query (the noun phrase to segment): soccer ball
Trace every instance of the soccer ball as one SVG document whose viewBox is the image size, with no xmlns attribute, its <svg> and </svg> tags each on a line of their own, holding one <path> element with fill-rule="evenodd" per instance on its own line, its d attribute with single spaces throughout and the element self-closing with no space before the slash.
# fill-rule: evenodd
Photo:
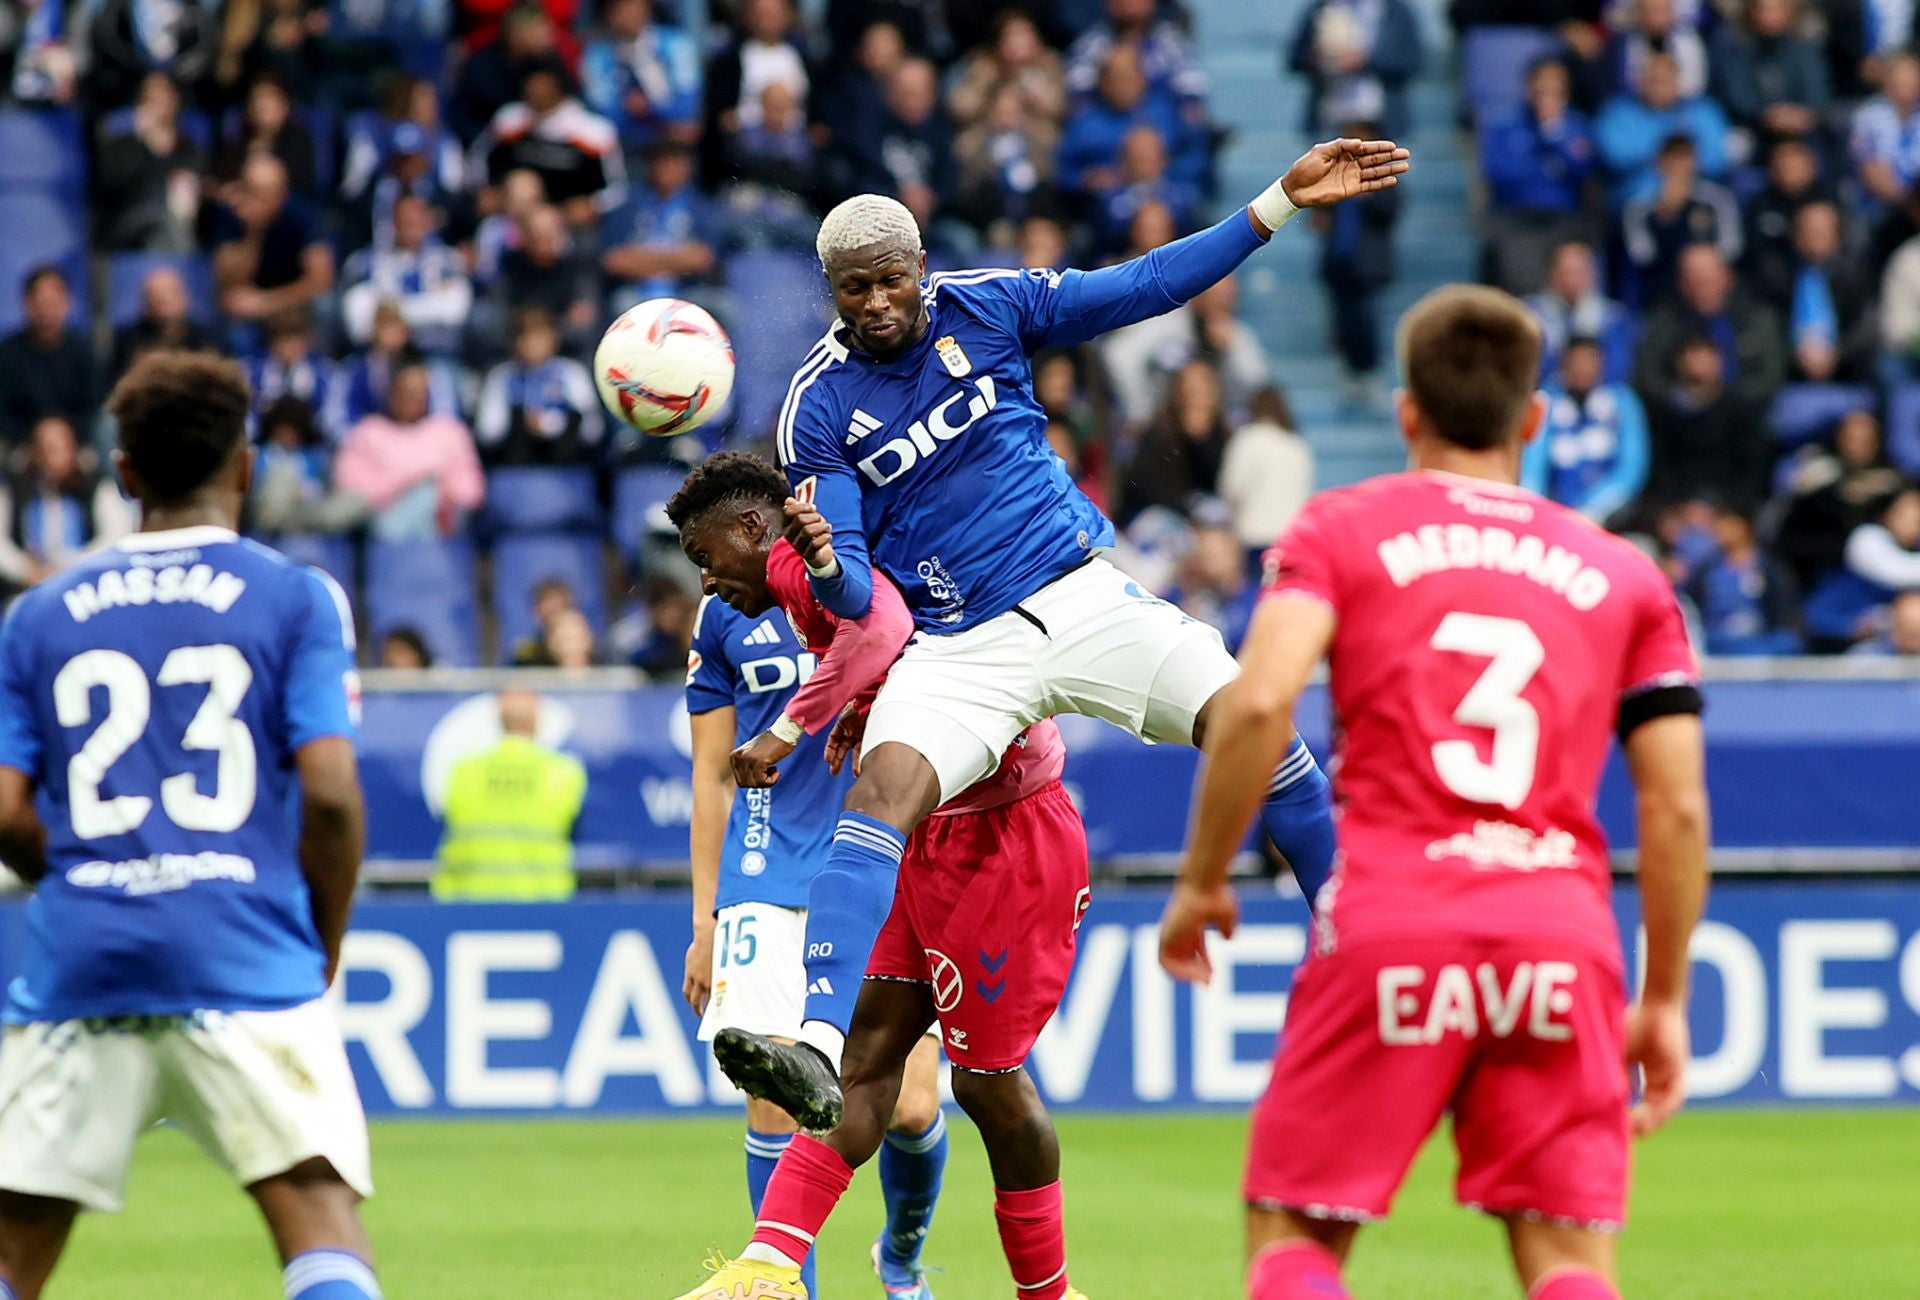
<svg viewBox="0 0 1920 1300">
<path fill-rule="evenodd" d="M 724 405 L 733 387 L 735 364 L 731 341 L 707 310 L 680 299 L 662 298 L 643 302 L 622 313 L 606 330 L 594 354 L 594 377 L 604 404 L 617 418 L 646 435 L 673 436 L 698 428 Z"/>
</svg>

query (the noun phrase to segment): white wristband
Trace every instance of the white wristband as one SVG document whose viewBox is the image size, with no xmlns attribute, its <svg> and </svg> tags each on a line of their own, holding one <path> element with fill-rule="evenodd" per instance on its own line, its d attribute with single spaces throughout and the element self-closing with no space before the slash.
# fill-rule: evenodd
<svg viewBox="0 0 1920 1300">
<path fill-rule="evenodd" d="M 1301 211 L 1287 195 L 1284 189 L 1284 178 L 1280 178 L 1247 205 L 1261 223 L 1276 232 Z"/>
<path fill-rule="evenodd" d="M 769 733 L 788 745 L 797 745 L 805 734 L 802 726 L 783 713 L 768 729 Z"/>
<path fill-rule="evenodd" d="M 841 568 L 836 555 L 825 568 L 816 567 L 809 561 L 803 561 L 810 575 L 815 578 L 824 579 L 830 579 L 839 575 Z"/>
</svg>

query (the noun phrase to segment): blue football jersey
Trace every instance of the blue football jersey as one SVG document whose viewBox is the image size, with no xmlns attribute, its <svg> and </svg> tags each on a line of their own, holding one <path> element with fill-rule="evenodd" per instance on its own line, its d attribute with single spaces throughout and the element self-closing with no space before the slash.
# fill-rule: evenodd
<svg viewBox="0 0 1920 1300">
<path fill-rule="evenodd" d="M 47 826 L 47 872 L 28 907 L 28 951 L 6 999 L 5 1018 L 10 1022 L 290 1007 L 324 994 L 324 959 L 297 853 L 295 751 L 322 736 L 355 737 L 357 700 L 351 620 L 345 598 L 332 580 L 223 529 L 207 527 L 135 535 L 20 596 L 0 632 L 0 762 L 34 778 Z"/>
<path fill-rule="evenodd" d="M 792 755 L 780 765 L 780 780 L 771 788 L 738 790 L 731 810 L 720 865 L 716 906 L 755 902 L 804 909 L 813 878 L 824 863 L 852 776 L 851 764 L 836 778 L 823 761 L 827 732 L 802 738 Z M 696 618 L 686 689 L 689 713 L 700 714 L 731 705 L 736 709 L 736 744 L 744 743 L 774 724 L 800 686 L 810 677 L 818 661 L 796 634 L 786 614 L 777 607 L 751 619 L 711 595 L 703 600 Z"/>
</svg>

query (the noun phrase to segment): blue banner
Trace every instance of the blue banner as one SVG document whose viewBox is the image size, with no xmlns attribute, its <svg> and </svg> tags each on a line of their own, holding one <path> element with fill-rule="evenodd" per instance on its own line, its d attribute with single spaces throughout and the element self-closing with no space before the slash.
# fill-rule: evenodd
<svg viewBox="0 0 1920 1300">
<path fill-rule="evenodd" d="M 1885 772 L 1920 771 L 1920 681 L 1896 680 L 1716 682 L 1708 692 L 1709 775 L 1718 850 L 1813 848 L 1913 852 L 1920 847 L 1920 800 L 1887 797 Z M 683 866 L 691 811 L 690 730 L 680 690 L 669 688 L 555 690 L 543 696 L 542 737 L 582 757 L 591 778 L 578 835 L 583 866 Z M 423 862 L 432 857 L 438 836 L 438 792 L 453 761 L 499 735 L 492 697 L 481 692 L 371 690 L 366 699 L 363 759 L 370 806 L 370 857 Z M 1066 781 L 1082 809 L 1095 861 L 1174 855 L 1184 835 L 1196 754 L 1181 746 L 1149 747 L 1105 724 L 1070 716 L 1060 720 L 1070 747 Z M 1599 811 L 1615 846 L 1630 846 L 1635 838 L 1630 791 L 1616 756 L 1601 792 Z M 1303 702 L 1299 725 L 1319 755 L 1327 757 L 1328 720 L 1325 692 L 1315 687 Z"/>
<path fill-rule="evenodd" d="M 685 897 L 661 895 L 530 906 L 370 902 L 359 908 L 345 954 L 342 1014 L 363 1096 L 373 1113 L 557 1112 L 630 1114 L 717 1108 L 738 1100 L 714 1069 L 679 993 L 691 923 Z M 1737 882 L 1720 886 L 1696 940 L 1693 1090 L 1695 1102 L 1920 1102 L 1920 884 Z M 1308 945 L 1303 904 L 1262 892 L 1247 897 L 1243 927 L 1217 954 L 1215 983 L 1197 990 L 1169 981 L 1156 963 L 1161 890 L 1099 890 L 1081 931 L 1078 961 L 1064 1003 L 1029 1063 L 1041 1091 L 1057 1107 L 1244 1106 L 1263 1088 L 1290 978 Z M 1632 890 L 1621 890 L 1618 913 L 1627 934 L 1637 922 Z"/>
</svg>

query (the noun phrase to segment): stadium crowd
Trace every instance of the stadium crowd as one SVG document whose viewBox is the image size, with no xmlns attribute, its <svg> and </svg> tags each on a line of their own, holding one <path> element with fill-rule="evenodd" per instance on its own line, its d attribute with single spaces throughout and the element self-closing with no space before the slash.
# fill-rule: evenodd
<svg viewBox="0 0 1920 1300">
<path fill-rule="evenodd" d="M 1215 214 L 1216 125 L 1180 12 L 1155 0 L 1065 0 L 1015 7 L 835 0 L 797 12 L 790 1 L 580 0 L 31 0 L 0 17 L 0 447 L 0 585 L 19 590 L 134 524 L 105 470 L 104 392 L 145 348 L 219 347 L 249 362 L 260 454 L 251 527 L 361 593 L 373 663 L 631 663 L 666 678 L 682 664 L 697 594 L 657 509 L 688 462 L 716 444 L 764 448 L 788 370 L 815 324 L 814 223 L 827 204 L 865 189 L 895 194 L 921 218 L 935 265 L 1090 266 L 1157 247 Z M 1909 3 L 1671 0 L 1529 4 L 1456 0 L 1455 24 L 1504 57 L 1466 59 L 1465 99 L 1483 150 L 1487 278 L 1529 298 L 1548 333 L 1549 427 L 1527 464 L 1528 483 L 1660 548 L 1713 653 L 1920 649 L 1920 359 L 1920 71 Z M 1258 587 L 1250 563 L 1314 487 L 1314 462 L 1229 281 L 1172 314 L 1034 364 L 1054 450 L 1123 528 L 1123 563 L 1237 643 Z M 586 363 L 604 320 L 661 294 L 700 301 L 735 332 L 742 377 L 729 415 L 681 440 L 640 439 L 602 413 Z M 1279 52 L 1284 73 L 1308 78 L 1309 133 L 1405 130 L 1424 37 L 1408 0 L 1315 0 Z M 1352 405 L 1382 413 L 1380 292 L 1392 281 L 1399 193 L 1342 206 L 1319 223 L 1320 265 Z M 759 347 L 755 322 L 794 319 L 802 336 Z"/>
</svg>

